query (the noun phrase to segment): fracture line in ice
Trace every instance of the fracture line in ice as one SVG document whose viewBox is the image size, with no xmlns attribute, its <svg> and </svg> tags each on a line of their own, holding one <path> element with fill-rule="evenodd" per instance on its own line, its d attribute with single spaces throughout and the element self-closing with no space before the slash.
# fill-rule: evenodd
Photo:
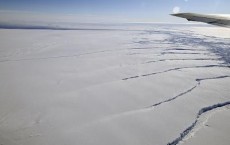
<svg viewBox="0 0 230 145">
<path fill-rule="evenodd" d="M 159 74 L 168 72 L 172 71 L 185 69 L 192 68 L 203 68 L 218 67 L 230 67 L 230 66 L 222 65 L 206 65 L 202 66 L 198 66 L 184 67 L 179 67 L 166 70 L 162 71 L 156 72 L 145 74 L 133 76 L 121 79 L 124 81 L 126 81 L 132 79 L 136 79 L 141 77 L 145 77 Z"/>
<path fill-rule="evenodd" d="M 208 78 L 196 79 L 197 84 L 191 88 L 179 94 L 174 97 L 168 99 L 164 101 L 151 105 L 150 107 L 154 107 L 159 105 L 165 103 L 172 101 L 178 98 L 179 97 L 180 97 L 192 91 L 201 84 L 201 81 L 209 80 L 218 79 L 226 78 L 230 77 L 230 76 L 225 75 L 225 76 L 212 77 Z"/>
<path fill-rule="evenodd" d="M 201 108 L 197 114 L 195 121 L 188 127 L 183 131 L 180 133 L 179 137 L 178 137 L 171 142 L 166 145 L 176 145 L 181 141 L 188 135 L 189 135 L 194 128 L 196 126 L 199 119 L 203 114 L 209 111 L 222 107 L 229 105 L 230 105 L 230 101 L 226 101 L 228 102 L 218 103 L 207 107 Z"/>
<path fill-rule="evenodd" d="M 81 128 L 83 129 L 89 127 L 92 125 L 96 124 L 100 122 L 103 122 L 110 121 L 117 118 L 124 116 L 126 116 L 140 112 L 142 112 L 151 111 L 153 107 L 156 107 L 161 105 L 165 103 L 168 103 L 176 99 L 177 99 L 182 96 L 193 91 L 194 89 L 200 85 L 202 81 L 217 79 L 221 79 L 230 77 L 230 76 L 216 76 L 218 77 L 214 77 L 206 78 L 196 79 L 197 84 L 189 89 L 171 98 L 161 102 L 153 104 L 153 105 L 146 107 L 134 110 L 132 110 L 116 114 L 111 114 L 113 115 L 106 116 L 102 118 L 86 124 Z"/>
</svg>

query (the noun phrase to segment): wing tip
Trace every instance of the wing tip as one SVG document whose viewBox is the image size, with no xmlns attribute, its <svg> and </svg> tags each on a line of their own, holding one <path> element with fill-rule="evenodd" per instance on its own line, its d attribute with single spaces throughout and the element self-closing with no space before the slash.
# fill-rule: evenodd
<svg viewBox="0 0 230 145">
<path fill-rule="evenodd" d="M 172 13 L 174 14 L 170 14 L 168 15 L 175 16 L 176 16 L 180 13 Z"/>
<path fill-rule="evenodd" d="M 174 13 L 169 15 L 176 16 L 188 15 L 192 15 L 193 14 L 194 15 L 196 13 Z"/>
</svg>

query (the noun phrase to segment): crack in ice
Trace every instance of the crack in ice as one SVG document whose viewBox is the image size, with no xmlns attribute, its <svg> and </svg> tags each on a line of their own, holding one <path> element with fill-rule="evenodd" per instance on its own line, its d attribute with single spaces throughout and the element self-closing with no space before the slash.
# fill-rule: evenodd
<svg viewBox="0 0 230 145">
<path fill-rule="evenodd" d="M 180 97 L 181 96 L 182 96 L 194 90 L 200 83 L 197 84 L 191 88 L 187 90 L 184 92 L 183 92 L 176 96 L 166 100 L 152 105 L 146 108 L 150 108 L 155 107 L 164 103 L 166 103 L 174 100 Z"/>
<path fill-rule="evenodd" d="M 159 74 L 168 72 L 178 70 L 193 68 L 203 68 L 218 67 L 230 67 L 230 66 L 222 65 L 205 65 L 203 66 L 198 66 L 184 67 L 179 67 L 166 70 L 157 72 L 150 73 L 146 74 L 133 76 L 124 78 L 121 80 L 126 81 L 132 79 L 136 79 L 141 77 L 145 77 Z"/>
<path fill-rule="evenodd" d="M 230 101 L 228 101 L 226 102 L 220 103 L 212 105 L 207 107 L 201 108 L 197 114 L 195 121 L 188 127 L 182 132 L 181 131 L 180 136 L 175 139 L 171 142 L 166 145 L 176 145 L 186 137 L 194 128 L 196 126 L 199 119 L 203 114 L 209 111 L 222 107 L 229 105 L 230 105 Z"/>
<path fill-rule="evenodd" d="M 150 63 L 162 62 L 167 61 L 179 61 L 192 60 L 218 60 L 220 59 L 210 58 L 197 58 L 193 59 L 163 59 L 152 61 L 148 61 L 143 64 Z"/>
<path fill-rule="evenodd" d="M 226 75 L 222 76 L 212 77 L 208 78 L 196 79 L 197 84 L 191 88 L 179 94 L 174 97 L 170 98 L 166 100 L 152 105 L 146 108 L 149 108 L 157 106 L 162 104 L 165 103 L 172 101 L 186 94 L 191 92 L 192 91 L 201 84 L 202 81 L 208 80 L 219 79 L 226 78 L 230 77 L 230 76 Z"/>
<path fill-rule="evenodd" d="M 162 55 L 169 54 L 197 54 L 206 55 L 210 55 L 212 53 L 203 53 L 189 52 L 163 52 L 161 53 Z"/>
<path fill-rule="evenodd" d="M 7 62 L 17 62 L 24 61 L 39 60 L 45 60 L 52 59 L 65 58 L 78 57 L 86 55 L 90 55 L 95 54 L 108 52 L 117 51 L 126 50 L 124 49 L 116 49 L 114 50 L 104 50 L 92 52 L 83 53 L 70 55 L 66 55 L 54 56 L 42 57 L 38 58 L 40 57 L 36 58 L 28 58 L 16 59 L 12 59 L 0 60 L 0 63 Z"/>
<path fill-rule="evenodd" d="M 173 97 L 168 99 L 154 104 L 150 106 L 138 109 L 122 112 L 123 113 L 114 114 L 107 116 L 106 116 L 102 118 L 86 124 L 83 128 L 88 127 L 90 126 L 98 123 L 101 122 L 112 120 L 116 118 L 118 118 L 122 116 L 126 116 L 131 114 L 135 114 L 135 113 L 144 111 L 149 110 L 153 110 L 151 109 L 159 106 L 165 103 L 167 103 L 179 98 L 180 97 L 186 94 L 191 92 L 200 85 L 202 81 L 217 79 L 229 78 L 230 76 L 226 75 L 222 76 L 218 76 L 214 77 L 206 78 L 195 79 L 195 81 L 198 83 L 189 89 Z"/>
</svg>

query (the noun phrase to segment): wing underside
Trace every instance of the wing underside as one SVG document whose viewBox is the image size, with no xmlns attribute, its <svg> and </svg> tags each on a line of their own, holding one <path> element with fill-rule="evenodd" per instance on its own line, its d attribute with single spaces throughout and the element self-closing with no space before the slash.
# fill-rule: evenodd
<svg viewBox="0 0 230 145">
<path fill-rule="evenodd" d="M 194 14 L 196 13 L 178 13 L 176 14 L 171 14 L 171 15 L 187 19 L 189 21 L 193 21 L 202 22 L 210 24 L 215 25 L 226 27 L 229 27 L 230 29 L 230 18 L 222 16 L 212 15 Z"/>
</svg>

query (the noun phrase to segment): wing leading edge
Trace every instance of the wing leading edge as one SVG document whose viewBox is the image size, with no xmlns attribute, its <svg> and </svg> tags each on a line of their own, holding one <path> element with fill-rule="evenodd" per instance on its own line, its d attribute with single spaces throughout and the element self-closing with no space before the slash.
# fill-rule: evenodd
<svg viewBox="0 0 230 145">
<path fill-rule="evenodd" d="M 189 21 L 193 21 L 202 22 L 214 25 L 222 26 L 225 27 L 229 27 L 230 29 L 230 18 L 228 17 L 221 16 L 215 15 L 206 15 L 202 14 L 188 13 L 178 13 L 176 14 L 171 14 L 171 15 L 187 19 Z"/>
</svg>

